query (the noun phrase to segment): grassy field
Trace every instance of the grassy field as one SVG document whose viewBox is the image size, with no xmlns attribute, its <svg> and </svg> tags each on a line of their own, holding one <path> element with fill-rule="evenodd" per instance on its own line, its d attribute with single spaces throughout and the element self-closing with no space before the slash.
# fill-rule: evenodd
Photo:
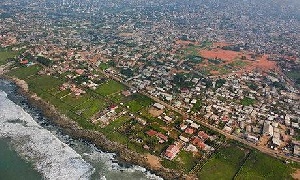
<svg viewBox="0 0 300 180">
<path fill-rule="evenodd" d="M 103 96 L 105 96 L 113 94 L 121 91 L 125 89 L 125 86 L 120 83 L 113 80 L 109 80 L 108 82 L 104 83 L 95 90 L 97 93 Z"/>
<path fill-rule="evenodd" d="M 22 67 L 16 68 L 7 73 L 7 75 L 12 76 L 14 76 L 20 79 L 26 80 L 29 76 L 32 76 L 37 74 L 41 68 L 39 65 L 34 65 L 32 66 L 26 67 Z"/>
<path fill-rule="evenodd" d="M 253 99 L 246 97 L 241 100 L 241 104 L 245 106 L 249 106 L 255 104 L 256 101 Z"/>
<path fill-rule="evenodd" d="M 290 79 L 294 80 L 296 85 L 300 87 L 300 74 L 298 70 L 292 70 L 288 72 L 286 72 L 286 74 Z"/>
<path fill-rule="evenodd" d="M 197 164 L 198 162 L 199 164 L 200 157 L 194 157 L 192 153 L 190 152 L 184 151 L 184 150 L 180 152 L 177 158 L 177 159 L 179 162 L 179 163 L 184 171 L 185 172 L 187 173 L 193 169 Z"/>
<path fill-rule="evenodd" d="M 41 76 L 29 75 L 31 76 L 24 76 L 28 84 L 31 91 L 35 92 L 39 96 L 48 101 L 60 110 L 60 112 L 65 114 L 79 123 L 82 127 L 89 128 L 94 128 L 92 124 L 89 122 L 89 118 L 90 118 L 96 113 L 100 110 L 106 107 L 106 102 L 99 94 L 96 98 L 96 95 L 88 92 L 80 97 L 76 97 L 67 90 L 65 91 L 60 91 L 59 86 L 64 82 L 60 78 L 56 78 L 52 76 Z M 31 73 L 26 73 L 28 75 Z M 19 74 L 19 71 L 16 73 Z"/>
<path fill-rule="evenodd" d="M 146 107 L 150 106 L 154 101 L 146 96 L 139 94 L 135 94 L 130 97 L 133 99 L 125 103 L 126 106 L 129 106 L 130 111 L 135 112 L 137 112 Z"/>
<path fill-rule="evenodd" d="M 111 122 L 109 125 L 102 129 L 99 130 L 104 133 L 110 140 L 121 143 L 121 144 L 125 145 L 130 149 L 137 152 L 142 153 L 146 153 L 145 149 L 143 149 L 142 145 L 136 142 L 134 142 L 134 139 L 128 137 L 132 135 L 133 132 L 131 128 L 132 126 L 132 120 L 129 116 L 125 115 L 118 118 Z M 134 131 L 134 134 L 136 134 L 139 132 Z M 129 130 L 124 130 L 124 129 L 128 129 Z"/>
<path fill-rule="evenodd" d="M 282 161 L 264 154 L 256 151 L 253 151 L 248 158 L 238 174 L 235 179 L 242 180 L 263 179 L 281 180 L 282 179 L 292 179 L 291 175 L 290 175 L 293 171 L 292 167 L 291 166 L 286 164 Z"/>
<path fill-rule="evenodd" d="M 191 45 L 192 46 L 188 46 L 184 51 L 184 53 L 185 57 L 192 56 L 199 56 L 199 52 L 200 48 L 199 46 Z"/>
<path fill-rule="evenodd" d="M 15 51 L 0 51 L 0 65 L 6 64 L 8 59 L 11 58 L 13 58 L 19 54 L 19 52 Z"/>
<path fill-rule="evenodd" d="M 112 66 L 107 63 L 100 63 L 99 67 L 101 70 L 105 70 L 111 67 Z"/>
<path fill-rule="evenodd" d="M 213 44 L 213 42 L 206 40 L 207 41 L 203 41 L 200 45 L 200 48 L 210 48 Z"/>
<path fill-rule="evenodd" d="M 227 147 L 225 147 L 221 149 L 217 153 L 212 156 L 212 158 L 207 161 L 201 170 L 198 174 L 199 179 L 208 180 L 215 180 L 219 179 L 228 180 L 233 178 L 239 169 L 246 155 L 246 150 L 242 149 L 235 145 L 231 144 Z"/>
<path fill-rule="evenodd" d="M 232 65 L 230 66 L 241 68 L 247 66 L 249 63 L 245 61 L 241 60 L 237 60 L 229 64 Z"/>
<path fill-rule="evenodd" d="M 198 154 L 198 157 L 194 157 L 192 153 L 190 152 L 184 151 L 186 150 L 181 150 L 177 157 L 174 160 L 170 161 L 166 159 L 165 159 L 161 162 L 164 167 L 177 170 L 180 170 L 186 173 L 188 173 L 200 162 L 201 158 Z"/>
</svg>

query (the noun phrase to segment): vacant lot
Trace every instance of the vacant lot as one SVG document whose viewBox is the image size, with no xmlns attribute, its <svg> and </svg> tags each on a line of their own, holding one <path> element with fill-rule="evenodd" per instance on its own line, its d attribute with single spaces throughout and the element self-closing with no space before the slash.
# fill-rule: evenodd
<svg viewBox="0 0 300 180">
<path fill-rule="evenodd" d="M 241 148 L 236 145 L 232 144 L 231 144 L 227 147 L 225 147 L 221 149 L 217 153 L 213 155 L 211 159 L 209 159 L 198 174 L 199 179 L 209 179 L 207 180 L 216 179 L 231 180 L 235 175 L 238 171 L 247 153 L 247 150 Z"/>
<path fill-rule="evenodd" d="M 104 83 L 96 89 L 96 92 L 101 95 L 104 96 L 110 95 L 116 93 L 117 93 L 125 89 L 125 86 L 120 83 L 113 80 L 110 80 Z"/>
<path fill-rule="evenodd" d="M 36 75 L 39 71 L 41 68 L 41 67 L 37 65 L 33 65 L 33 66 L 26 67 L 22 67 L 16 68 L 7 73 L 7 75 L 12 76 L 14 76 L 20 79 L 21 79 L 25 80 L 31 76 Z"/>
<path fill-rule="evenodd" d="M 139 94 L 135 94 L 130 97 L 132 99 L 124 104 L 127 106 L 128 106 L 131 112 L 137 112 L 146 107 L 150 106 L 153 102 L 154 101 L 146 96 Z"/>
<path fill-rule="evenodd" d="M 8 59 L 10 58 L 14 58 L 15 56 L 19 54 L 19 52 L 13 51 L 0 51 L 0 65 L 6 64 Z"/>
<path fill-rule="evenodd" d="M 238 174 L 236 178 L 237 179 L 249 180 L 256 179 L 270 179 L 275 180 L 288 179 L 292 179 L 291 174 L 293 171 L 291 166 L 286 164 L 282 161 L 264 154 L 256 151 L 253 151 L 248 158 Z"/>
</svg>

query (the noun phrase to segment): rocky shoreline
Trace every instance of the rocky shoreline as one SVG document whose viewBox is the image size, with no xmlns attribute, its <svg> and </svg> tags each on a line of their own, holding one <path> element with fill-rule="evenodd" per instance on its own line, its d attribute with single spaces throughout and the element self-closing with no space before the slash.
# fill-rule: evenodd
<svg viewBox="0 0 300 180">
<path fill-rule="evenodd" d="M 74 138 L 78 138 L 83 139 L 94 144 L 102 150 L 107 152 L 111 152 L 116 153 L 118 160 L 128 163 L 141 166 L 145 168 L 151 172 L 165 179 L 196 179 L 195 177 L 186 175 L 181 172 L 169 169 L 162 167 L 153 167 L 148 161 L 146 156 L 130 150 L 125 146 L 116 142 L 113 142 L 106 138 L 106 136 L 100 132 L 81 128 L 77 123 L 59 112 L 53 105 L 45 101 L 36 95 L 36 94 L 29 91 L 28 86 L 26 82 L 22 80 L 5 75 L 0 75 L 0 79 L 1 78 L 8 80 L 14 83 L 18 86 L 18 92 L 24 96 L 27 97 L 30 104 L 41 109 L 44 115 L 53 123 L 57 125 L 62 128 L 64 132 Z"/>
</svg>

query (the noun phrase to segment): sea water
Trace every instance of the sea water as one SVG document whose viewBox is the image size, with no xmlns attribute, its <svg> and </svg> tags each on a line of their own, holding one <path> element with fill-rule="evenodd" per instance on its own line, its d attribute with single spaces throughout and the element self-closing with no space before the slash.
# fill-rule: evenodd
<svg viewBox="0 0 300 180">
<path fill-rule="evenodd" d="M 97 179 L 126 180 L 161 179 L 161 178 L 147 171 L 143 167 L 127 164 L 123 165 L 115 159 L 115 154 L 104 152 L 99 149 L 92 144 L 80 139 L 74 139 L 66 134 L 62 133 L 60 128 L 50 123 L 48 119 L 44 117 L 39 109 L 30 106 L 27 102 L 27 100 L 16 92 L 16 86 L 5 80 L 0 80 L 0 155 L 0 179 L 66 179 L 70 180 L 75 179 Z"/>
</svg>

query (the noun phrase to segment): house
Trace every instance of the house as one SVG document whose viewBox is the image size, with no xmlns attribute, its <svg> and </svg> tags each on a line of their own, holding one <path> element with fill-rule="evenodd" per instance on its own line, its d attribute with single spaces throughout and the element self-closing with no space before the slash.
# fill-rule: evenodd
<svg viewBox="0 0 300 180">
<path fill-rule="evenodd" d="M 179 136 L 179 139 L 182 140 L 182 141 L 187 143 L 188 141 L 189 143 L 189 139 L 183 136 Z"/>
<path fill-rule="evenodd" d="M 167 122 L 171 122 L 172 120 L 172 118 L 168 116 L 164 116 L 164 120 Z"/>
<path fill-rule="evenodd" d="M 142 125 L 146 125 L 147 122 L 143 119 L 139 118 L 135 119 Z"/>
<path fill-rule="evenodd" d="M 207 135 L 204 131 L 200 131 L 199 130 L 198 135 L 201 139 L 205 141 L 206 140 L 209 138 L 208 133 Z"/>
<path fill-rule="evenodd" d="M 195 100 L 194 98 L 191 102 L 191 104 L 196 104 L 197 102 L 196 98 Z"/>
<path fill-rule="evenodd" d="M 188 126 L 184 124 L 181 124 L 180 127 L 180 128 L 183 132 Z"/>
<path fill-rule="evenodd" d="M 82 75 L 84 72 L 84 70 L 82 69 L 76 69 L 75 71 L 78 75 Z"/>
<path fill-rule="evenodd" d="M 160 104 L 161 103 L 156 103 L 152 106 L 158 109 L 162 110 L 166 107 L 165 106 Z"/>
<path fill-rule="evenodd" d="M 266 122 L 265 121 L 263 128 L 263 134 L 273 136 L 273 127 L 270 123 Z"/>
<path fill-rule="evenodd" d="M 193 134 L 194 133 L 194 129 L 190 128 L 186 128 L 185 131 L 185 133 L 189 134 Z"/>
<path fill-rule="evenodd" d="M 25 60 L 21 60 L 20 63 L 22 65 L 26 65 L 30 62 L 28 60 L 24 59 Z"/>
<path fill-rule="evenodd" d="M 176 145 L 170 145 L 166 150 L 164 154 L 165 157 L 170 160 L 173 160 L 180 151 L 179 147 Z"/>
<path fill-rule="evenodd" d="M 182 88 L 181 90 L 181 94 L 182 93 L 188 94 L 189 93 L 189 89 L 187 88 Z"/>
<path fill-rule="evenodd" d="M 146 134 L 152 137 L 153 136 L 157 134 L 159 132 L 152 130 L 150 130 L 146 132 Z"/>
<path fill-rule="evenodd" d="M 187 151 L 194 152 L 198 152 L 198 150 L 194 145 L 190 144 L 184 149 Z"/>
<path fill-rule="evenodd" d="M 226 126 L 223 128 L 223 132 L 224 131 L 228 133 L 231 133 L 233 131 L 232 127 Z"/>
<path fill-rule="evenodd" d="M 201 126 L 195 123 L 191 123 L 190 127 L 191 126 L 193 128 L 197 129 Z"/>
<path fill-rule="evenodd" d="M 159 132 L 160 133 L 155 134 L 157 135 L 155 136 L 159 138 L 159 142 L 162 143 L 167 142 L 168 141 L 168 137 L 163 134 Z"/>
<path fill-rule="evenodd" d="M 296 145 L 294 147 L 294 151 L 293 152 L 295 156 L 300 156 L 300 146 Z"/>
<path fill-rule="evenodd" d="M 109 108 L 110 111 L 115 111 L 118 107 L 118 105 L 111 105 Z"/>
<path fill-rule="evenodd" d="M 126 98 L 127 97 L 131 95 L 131 92 L 127 90 L 126 91 L 122 91 L 122 96 L 123 94 Z"/>
<path fill-rule="evenodd" d="M 202 150 L 205 148 L 205 144 L 200 138 L 196 137 L 194 137 L 191 142 L 191 143 L 197 147 Z"/>
</svg>

